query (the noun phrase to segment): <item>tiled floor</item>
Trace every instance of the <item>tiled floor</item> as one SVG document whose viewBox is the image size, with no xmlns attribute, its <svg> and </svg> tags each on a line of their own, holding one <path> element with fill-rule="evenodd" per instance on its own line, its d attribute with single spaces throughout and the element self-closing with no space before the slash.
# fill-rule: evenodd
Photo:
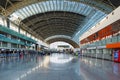
<svg viewBox="0 0 120 80">
<path fill-rule="evenodd" d="M 20 58 L 11 58 L 3 59 L 5 58 L 0 58 L 0 80 L 120 80 L 120 64 L 102 60 L 89 58 L 82 57 L 80 58 L 74 57 L 70 55 L 62 54 L 54 54 L 50 56 L 46 56 L 42 57 L 38 55 L 31 56 L 27 56 Z"/>
</svg>

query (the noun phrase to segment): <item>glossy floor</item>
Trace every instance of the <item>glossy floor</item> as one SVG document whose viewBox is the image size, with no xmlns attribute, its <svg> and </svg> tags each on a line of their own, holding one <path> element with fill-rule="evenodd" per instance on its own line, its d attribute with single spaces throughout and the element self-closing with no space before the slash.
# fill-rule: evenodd
<svg viewBox="0 0 120 80">
<path fill-rule="evenodd" d="M 115 63 L 113 62 L 96 59 L 81 57 L 80 58 L 74 57 L 70 55 L 64 54 L 53 54 L 49 56 L 40 57 L 42 56 L 36 55 L 29 55 L 19 58 L 10 58 L 4 59 L 6 58 L 0 58 L 0 80 L 120 80 L 120 65 L 119 63 Z"/>
</svg>

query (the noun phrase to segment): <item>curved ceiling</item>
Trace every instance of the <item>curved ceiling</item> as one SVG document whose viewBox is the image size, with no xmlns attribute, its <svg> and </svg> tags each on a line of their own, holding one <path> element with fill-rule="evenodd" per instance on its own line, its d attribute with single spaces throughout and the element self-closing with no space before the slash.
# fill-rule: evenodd
<svg viewBox="0 0 120 80">
<path fill-rule="evenodd" d="M 81 34 L 82 34 L 86 31 L 93 26 L 102 19 L 109 13 L 118 6 L 118 4 L 111 0 L 0 0 L 1 3 L 0 4 L 1 13 L 6 16 L 9 16 L 10 19 L 14 21 L 15 19 L 13 18 L 16 18 L 16 20 L 21 20 L 21 22 L 20 27 L 24 28 L 23 23 L 26 27 L 28 32 L 33 33 L 27 29 L 30 29 L 42 38 L 43 41 L 49 37 L 56 35 L 63 35 L 71 37 L 71 40 L 78 32 Z M 60 39 L 56 38 L 56 40 L 54 39 L 49 41 L 55 41 Z M 63 40 L 65 39 L 67 41 L 65 38 L 63 38 L 59 40 Z"/>
<path fill-rule="evenodd" d="M 59 11 L 53 11 L 51 12 L 47 12 L 42 14 L 38 14 L 30 17 L 23 20 L 22 22 L 25 24 L 34 31 L 38 34 L 44 39 L 45 39 L 51 36 L 58 35 L 64 35 L 72 37 L 79 27 L 83 22 L 85 18 L 85 16 L 83 15 L 78 14 L 70 12 L 67 12 L 63 11 L 65 12 Z M 28 21 L 31 20 L 30 22 Z"/>
<path fill-rule="evenodd" d="M 71 39 L 63 38 L 54 38 L 49 40 L 48 39 L 47 43 L 51 44 L 51 43 L 59 41 L 63 41 L 69 43 L 70 44 L 75 48 L 79 48 L 79 45 L 72 40 Z"/>
<path fill-rule="evenodd" d="M 46 39 L 48 37 L 56 35 L 64 35 L 72 37 L 81 29 L 82 29 L 84 26 L 85 30 L 89 28 L 103 18 L 103 17 L 107 15 L 104 12 L 100 11 L 98 7 L 94 8 L 90 6 L 79 2 L 73 1 L 53 0 L 49 0 L 51 1 L 46 1 L 32 4 L 24 7 L 15 11 L 14 13 L 10 15 L 12 21 L 12 17 L 14 17 L 14 15 L 18 16 L 26 26 L 31 29 L 44 39 Z M 111 7 L 105 11 L 110 12 L 112 10 Z M 85 31 L 84 30 L 80 30 L 83 31 Z"/>
<path fill-rule="evenodd" d="M 9 15 L 16 10 L 17 10 L 28 5 L 40 2 L 49 1 L 73 1 L 85 4 L 99 9 L 100 10 L 104 11 L 108 13 L 107 9 L 108 11 L 110 8 L 114 8 L 119 6 L 120 5 L 120 1 L 118 0 L 0 0 L 0 6 L 5 9 L 7 17 Z"/>
<path fill-rule="evenodd" d="M 33 4 L 32 1 L 30 5 L 29 3 L 31 0 L 30 1 L 26 3 L 26 5 L 21 4 L 21 7 L 19 6 L 20 7 L 16 6 L 11 9 L 15 9 L 14 10 L 13 12 L 10 11 L 13 11 L 8 8 L 8 12 L 11 13 L 18 15 L 21 20 L 22 20 L 30 16 L 35 15 L 41 13 L 43 13 L 51 11 L 65 11 L 77 13 L 84 15 L 88 15 L 92 8 L 92 11 L 97 10 L 99 10 L 105 13 L 110 13 L 113 9 L 114 8 L 102 2 L 100 2 L 99 3 L 99 0 L 97 4 L 97 0 L 91 0 L 94 2 L 91 2 L 87 0 L 86 0 L 87 2 L 85 3 L 85 0 L 81 1 L 83 0 L 80 0 L 80 2 L 77 0 L 72 0 L 74 1 L 68 0 L 69 1 L 63 0 L 44 0 L 46 1 L 42 0 L 44 1 L 40 0 L 40 1 L 38 0 L 38 3 L 35 3 L 34 1 L 35 1 L 37 0 L 33 0 L 33 1 Z M 6 14 L 8 17 L 7 11 Z M 9 15 L 13 16 L 10 14 L 9 14 Z"/>
<path fill-rule="evenodd" d="M 72 39 L 71 38 L 71 37 L 63 35 L 56 35 L 49 37 L 44 40 L 46 42 L 51 39 L 60 38 Z"/>
</svg>

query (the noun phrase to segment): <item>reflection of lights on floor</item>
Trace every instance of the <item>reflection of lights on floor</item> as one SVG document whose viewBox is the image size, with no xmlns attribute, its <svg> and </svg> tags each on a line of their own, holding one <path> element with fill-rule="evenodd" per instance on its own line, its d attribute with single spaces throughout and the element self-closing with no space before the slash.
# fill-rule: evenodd
<svg viewBox="0 0 120 80">
<path fill-rule="evenodd" d="M 65 56 L 61 54 L 62 55 L 57 54 L 50 56 L 46 56 L 43 61 L 44 62 L 42 62 L 37 66 L 33 68 L 32 68 L 25 73 L 23 74 L 18 78 L 15 80 L 20 80 L 24 78 L 28 75 L 32 73 L 38 69 L 42 67 L 48 67 L 49 62 L 58 63 L 66 63 L 72 60 L 74 58 L 71 56 Z"/>
<path fill-rule="evenodd" d="M 56 54 L 55 56 L 55 54 L 50 57 L 50 62 L 63 64 L 64 63 L 70 62 L 73 58 L 72 56 L 65 56 L 61 54 L 61 55 Z"/>
<path fill-rule="evenodd" d="M 15 80 L 21 80 L 22 79 L 36 70 L 43 66 L 43 62 L 42 61 L 39 65 L 29 70 L 18 78 Z"/>
<path fill-rule="evenodd" d="M 49 56 L 47 56 L 43 59 L 45 60 L 42 62 L 37 66 L 31 69 L 22 75 L 18 78 L 15 80 L 21 80 L 22 79 L 33 72 L 41 67 L 48 67 L 49 61 Z"/>
<path fill-rule="evenodd" d="M 43 62 L 43 67 L 48 67 L 49 61 L 49 56 L 46 56 Z"/>
</svg>

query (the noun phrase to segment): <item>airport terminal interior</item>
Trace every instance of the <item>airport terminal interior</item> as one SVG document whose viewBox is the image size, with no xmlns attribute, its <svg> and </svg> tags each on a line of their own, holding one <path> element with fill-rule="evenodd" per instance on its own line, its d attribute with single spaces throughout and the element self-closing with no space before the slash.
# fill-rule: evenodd
<svg viewBox="0 0 120 80">
<path fill-rule="evenodd" d="M 0 80 L 120 80 L 120 0 L 0 0 Z"/>
</svg>

